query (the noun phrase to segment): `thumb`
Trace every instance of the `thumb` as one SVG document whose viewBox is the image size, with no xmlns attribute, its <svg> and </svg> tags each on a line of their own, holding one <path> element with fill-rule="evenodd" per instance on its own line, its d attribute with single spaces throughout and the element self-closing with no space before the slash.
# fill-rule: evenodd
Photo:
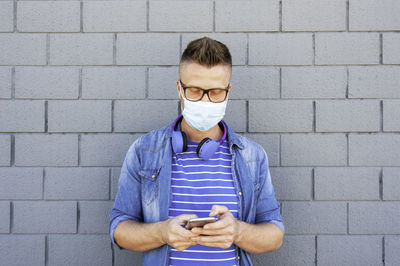
<svg viewBox="0 0 400 266">
<path fill-rule="evenodd" d="M 183 214 L 176 217 L 181 221 L 185 221 L 185 222 L 189 220 L 194 218 L 198 218 L 198 216 L 194 214 Z"/>
</svg>

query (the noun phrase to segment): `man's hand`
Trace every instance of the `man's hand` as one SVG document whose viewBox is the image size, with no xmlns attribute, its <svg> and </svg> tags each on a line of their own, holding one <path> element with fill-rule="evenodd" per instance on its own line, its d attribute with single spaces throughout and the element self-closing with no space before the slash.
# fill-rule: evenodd
<svg viewBox="0 0 400 266">
<path fill-rule="evenodd" d="M 169 219 L 164 222 L 162 232 L 162 239 L 165 244 L 168 244 L 173 247 L 179 251 L 182 251 L 193 245 L 198 244 L 190 238 L 195 237 L 199 235 L 186 229 L 183 227 L 187 221 L 193 218 L 198 218 L 194 215 L 183 214 L 185 215 L 180 215 Z"/>
<path fill-rule="evenodd" d="M 226 206 L 218 205 L 213 205 L 212 209 L 209 215 L 210 217 L 218 215 L 218 222 L 206 224 L 203 228 L 197 227 L 191 229 L 192 233 L 203 235 L 199 236 L 192 237 L 192 240 L 201 245 L 213 247 L 228 248 L 234 243 L 237 238 L 239 234 L 239 223 Z"/>
</svg>

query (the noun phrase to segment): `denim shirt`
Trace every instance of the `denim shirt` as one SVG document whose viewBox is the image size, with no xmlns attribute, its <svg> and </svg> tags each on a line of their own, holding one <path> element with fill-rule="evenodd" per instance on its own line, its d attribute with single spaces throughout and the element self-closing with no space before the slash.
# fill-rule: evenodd
<svg viewBox="0 0 400 266">
<path fill-rule="evenodd" d="M 118 224 L 126 220 L 132 220 L 147 223 L 163 221 L 168 219 L 168 209 L 172 198 L 171 185 L 171 177 L 172 147 L 171 143 L 172 133 L 172 124 L 167 126 L 154 130 L 142 136 L 133 142 L 127 152 L 121 170 L 118 182 L 118 189 L 113 208 L 110 214 L 109 233 L 112 243 L 117 246 L 120 250 L 124 249 L 117 244 L 114 239 L 114 232 Z M 232 158 L 232 175 L 238 198 L 238 220 L 253 224 L 268 222 L 276 225 L 285 233 L 279 205 L 275 197 L 269 169 L 267 154 L 260 145 L 236 133 L 225 123 L 227 128 L 227 138 Z M 143 252 L 142 264 L 151 266 L 158 265 L 168 265 L 170 246 L 166 244 L 157 248 Z M 250 254 L 237 246 L 237 251 L 236 265 L 253 265 Z"/>
</svg>

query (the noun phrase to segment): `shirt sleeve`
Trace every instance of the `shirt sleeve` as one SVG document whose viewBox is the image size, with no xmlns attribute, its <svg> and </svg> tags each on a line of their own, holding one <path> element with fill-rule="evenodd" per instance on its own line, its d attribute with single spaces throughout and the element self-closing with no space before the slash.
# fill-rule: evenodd
<svg viewBox="0 0 400 266">
<path fill-rule="evenodd" d="M 274 224 L 280 228 L 283 233 L 285 233 L 285 229 L 283 221 L 280 210 L 280 206 L 275 197 L 274 189 L 271 178 L 268 162 L 268 158 L 266 152 L 263 150 L 264 155 L 261 164 L 261 176 L 259 192 L 256 208 L 256 212 L 255 223 L 262 223 L 266 222 Z"/>
<path fill-rule="evenodd" d="M 118 189 L 115 200 L 114 205 L 110 214 L 109 232 L 110 238 L 112 243 L 117 246 L 120 250 L 124 249 L 115 242 L 114 235 L 115 230 L 122 221 L 129 220 L 133 220 L 138 222 L 142 222 L 141 203 L 140 194 L 141 196 L 141 186 L 140 179 L 136 173 L 135 169 L 137 169 L 139 165 L 139 159 L 135 150 L 135 146 L 138 140 L 137 139 L 130 147 L 127 153 L 122 166 L 118 182 Z"/>
</svg>

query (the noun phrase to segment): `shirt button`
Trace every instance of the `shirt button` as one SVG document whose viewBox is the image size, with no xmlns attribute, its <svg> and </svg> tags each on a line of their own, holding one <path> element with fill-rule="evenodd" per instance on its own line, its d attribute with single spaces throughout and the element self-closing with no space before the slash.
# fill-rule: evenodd
<svg viewBox="0 0 400 266">
<path fill-rule="evenodd" d="M 240 260 L 240 256 L 238 256 L 239 261 Z"/>
<path fill-rule="evenodd" d="M 152 175 L 153 180 L 155 177 L 155 175 Z"/>
<path fill-rule="evenodd" d="M 238 195 L 241 196 L 242 196 L 242 192 L 238 192 Z"/>
</svg>

